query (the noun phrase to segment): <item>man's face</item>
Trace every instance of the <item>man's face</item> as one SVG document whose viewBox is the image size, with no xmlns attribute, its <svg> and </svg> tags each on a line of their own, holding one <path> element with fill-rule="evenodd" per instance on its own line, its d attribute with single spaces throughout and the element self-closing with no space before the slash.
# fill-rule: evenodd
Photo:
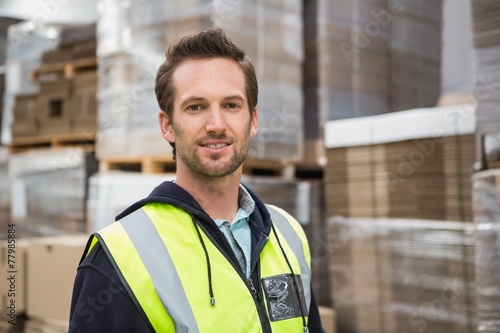
<svg viewBox="0 0 500 333">
<path fill-rule="evenodd" d="M 241 166 L 248 152 L 250 138 L 256 135 L 257 129 L 257 109 L 252 110 L 254 117 L 251 119 L 246 96 L 244 73 L 237 63 L 231 60 L 222 58 L 189 60 L 176 67 L 173 76 L 174 97 L 173 104 L 173 115 L 171 122 L 164 113 L 160 112 L 160 120 L 163 136 L 168 142 L 175 142 L 177 158 L 178 170 L 183 169 L 206 178 L 217 178 L 226 176 L 231 174 Z"/>
</svg>

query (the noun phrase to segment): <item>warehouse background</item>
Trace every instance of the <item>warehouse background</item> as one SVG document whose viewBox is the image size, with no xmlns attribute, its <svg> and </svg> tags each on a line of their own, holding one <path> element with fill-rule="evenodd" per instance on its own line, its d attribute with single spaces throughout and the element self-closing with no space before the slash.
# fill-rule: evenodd
<svg viewBox="0 0 500 333">
<path fill-rule="evenodd" d="M 89 234 L 111 223 L 121 210 L 149 193 L 160 182 L 176 178 L 170 147 L 161 137 L 156 118 L 157 108 L 153 81 L 168 45 L 184 35 L 219 25 L 253 59 L 259 81 L 259 135 L 253 140 L 242 180 L 268 202 L 279 205 L 298 218 L 310 239 L 314 286 L 327 332 L 352 333 L 431 332 L 500 332 L 500 252 L 500 0 L 224 0 L 190 1 L 170 0 L 22 1 L 6 0 L 0 3 L 0 150 L 1 310 L 0 332 L 67 332 L 72 285 L 77 265 Z M 15 273 L 15 325 L 8 324 L 10 314 L 8 236 L 16 232 Z"/>
</svg>

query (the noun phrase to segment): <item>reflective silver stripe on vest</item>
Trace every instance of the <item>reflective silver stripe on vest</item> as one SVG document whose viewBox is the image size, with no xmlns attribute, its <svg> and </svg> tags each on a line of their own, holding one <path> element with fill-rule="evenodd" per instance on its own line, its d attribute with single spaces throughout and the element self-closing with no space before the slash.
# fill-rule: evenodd
<svg viewBox="0 0 500 333">
<path fill-rule="evenodd" d="M 302 246 L 302 242 L 300 238 L 291 225 L 287 218 L 277 211 L 271 207 L 267 206 L 269 212 L 272 220 L 275 225 L 279 230 L 286 240 L 288 244 L 297 258 L 299 262 L 301 270 L 302 279 L 304 290 L 304 294 L 306 301 L 306 305 L 309 313 L 310 308 L 311 294 L 310 290 L 311 282 L 311 272 L 307 263 L 303 250 Z"/>
<path fill-rule="evenodd" d="M 169 253 L 163 241 L 159 235 L 152 221 L 142 208 L 129 215 L 119 221 L 129 236 L 146 269 L 150 275 L 158 295 L 167 312 L 170 316 L 175 326 L 175 332 L 199 332 L 195 318 L 186 295 L 183 290 L 181 282 Z M 147 313 L 147 308 L 143 310 Z"/>
</svg>

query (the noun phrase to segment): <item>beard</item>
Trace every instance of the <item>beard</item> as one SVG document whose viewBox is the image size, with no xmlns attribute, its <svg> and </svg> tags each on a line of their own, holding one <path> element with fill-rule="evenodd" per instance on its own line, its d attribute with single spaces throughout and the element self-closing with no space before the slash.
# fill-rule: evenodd
<svg viewBox="0 0 500 333">
<path fill-rule="evenodd" d="M 250 133 L 250 124 L 245 130 L 241 142 L 235 142 L 235 139 L 229 137 L 225 134 L 217 135 L 208 135 L 195 141 L 194 145 L 189 143 L 185 137 L 185 132 L 173 123 L 173 130 L 175 131 L 176 139 L 175 145 L 178 156 L 191 171 L 201 177 L 210 179 L 221 178 L 228 176 L 235 172 L 245 160 L 249 151 Z M 200 156 L 199 145 L 208 140 L 223 140 L 231 143 L 231 155 L 209 154 L 208 159 Z"/>
</svg>

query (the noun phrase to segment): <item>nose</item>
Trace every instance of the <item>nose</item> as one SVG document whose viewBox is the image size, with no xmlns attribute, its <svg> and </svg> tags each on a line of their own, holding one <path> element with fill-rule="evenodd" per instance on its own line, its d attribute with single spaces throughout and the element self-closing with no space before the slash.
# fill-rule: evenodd
<svg viewBox="0 0 500 333">
<path fill-rule="evenodd" d="M 225 131 L 226 127 L 223 111 L 218 105 L 217 107 L 213 107 L 208 114 L 208 119 L 206 125 L 206 131 L 210 133 L 219 134 L 223 133 Z"/>
</svg>

